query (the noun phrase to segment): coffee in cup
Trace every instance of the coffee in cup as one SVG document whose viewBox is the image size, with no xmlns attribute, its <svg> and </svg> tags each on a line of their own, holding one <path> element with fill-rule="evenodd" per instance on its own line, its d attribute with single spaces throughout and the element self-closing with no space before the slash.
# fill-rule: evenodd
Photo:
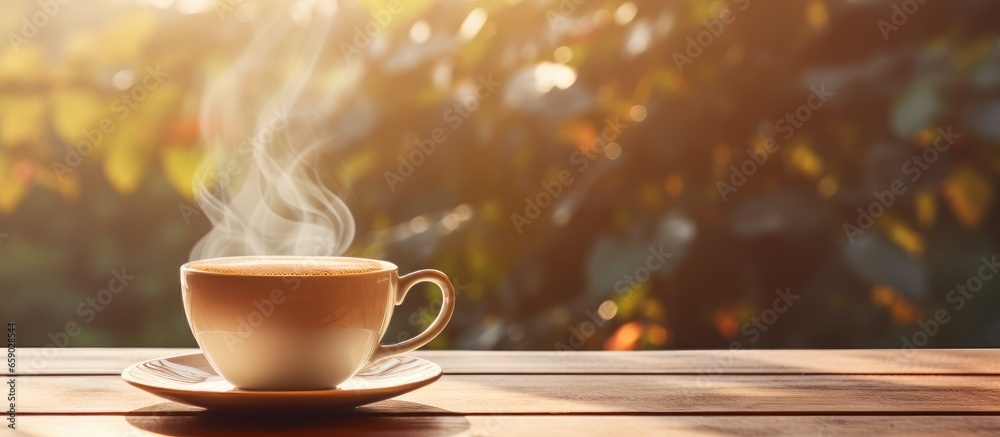
<svg viewBox="0 0 1000 437">
<path fill-rule="evenodd" d="M 216 258 L 190 262 L 181 267 L 182 296 L 187 319 L 198 344 L 213 368 L 230 383 L 242 390 L 311 390 L 332 389 L 353 376 L 366 365 L 386 357 L 414 350 L 426 344 L 442 332 L 454 312 L 455 291 L 447 276 L 437 270 L 423 270 L 399 277 L 396 265 L 385 261 L 360 258 L 337 257 L 247 256 Z M 411 287 L 419 282 L 431 282 L 441 288 L 443 299 L 440 314 L 423 333 L 397 344 L 380 345 L 395 307 L 400 304 Z"/>
</svg>

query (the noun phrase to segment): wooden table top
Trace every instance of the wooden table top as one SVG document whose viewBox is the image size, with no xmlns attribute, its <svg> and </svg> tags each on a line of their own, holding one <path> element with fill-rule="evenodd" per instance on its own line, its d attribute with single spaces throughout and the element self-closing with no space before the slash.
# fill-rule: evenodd
<svg viewBox="0 0 1000 437">
<path fill-rule="evenodd" d="M 378 435 L 463 435 L 486 436 L 531 435 L 805 435 L 816 436 L 969 434 L 1000 435 L 1000 350 L 788 350 L 612 352 L 510 352 L 420 351 L 413 354 L 440 364 L 446 373 L 439 381 L 411 393 L 334 416 L 307 418 L 252 418 L 209 414 L 201 409 L 161 399 L 125 383 L 118 374 L 126 367 L 141 360 L 195 352 L 191 349 L 154 349 L 144 348 L 98 349 L 68 348 L 51 351 L 47 359 L 42 349 L 17 349 L 17 435 L 175 436 L 214 435 L 331 435 L 363 431 Z"/>
</svg>

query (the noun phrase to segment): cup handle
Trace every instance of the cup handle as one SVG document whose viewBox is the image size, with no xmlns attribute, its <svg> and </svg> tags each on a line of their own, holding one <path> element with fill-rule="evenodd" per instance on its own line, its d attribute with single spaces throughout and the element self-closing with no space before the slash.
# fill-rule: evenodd
<svg viewBox="0 0 1000 437">
<path fill-rule="evenodd" d="M 371 357 L 370 362 L 374 362 L 390 356 L 412 351 L 430 342 L 442 332 L 454 313 L 455 305 L 455 290 L 448 277 L 442 272 L 435 270 L 420 270 L 400 277 L 395 296 L 395 306 L 400 305 L 411 288 L 418 283 L 425 282 L 431 282 L 440 288 L 443 298 L 441 309 L 436 318 L 425 331 L 407 340 L 391 345 L 378 345 Z"/>
</svg>

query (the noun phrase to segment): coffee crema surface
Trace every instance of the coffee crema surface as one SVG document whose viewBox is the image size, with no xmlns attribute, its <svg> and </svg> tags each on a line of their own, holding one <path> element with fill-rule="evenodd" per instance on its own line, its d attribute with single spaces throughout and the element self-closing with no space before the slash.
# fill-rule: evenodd
<svg viewBox="0 0 1000 437">
<path fill-rule="evenodd" d="M 250 276 L 342 276 L 364 274 L 392 270 L 396 268 L 392 263 L 359 258 L 339 257 L 302 257 L 280 256 L 246 256 L 202 260 L 193 262 L 188 265 L 188 269 L 209 273 Z"/>
</svg>

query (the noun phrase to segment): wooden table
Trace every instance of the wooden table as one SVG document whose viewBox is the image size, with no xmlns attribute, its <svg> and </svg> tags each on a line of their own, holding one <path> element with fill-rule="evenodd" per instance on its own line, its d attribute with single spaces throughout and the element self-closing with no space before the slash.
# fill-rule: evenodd
<svg viewBox="0 0 1000 437">
<path fill-rule="evenodd" d="M 305 419 L 253 418 L 218 415 L 155 397 L 125 383 L 118 374 L 127 366 L 141 360 L 192 352 L 188 349 L 62 349 L 51 359 L 42 359 L 41 349 L 18 349 L 18 432 L 4 434 L 76 436 L 203 435 L 329 435 L 359 431 L 390 435 L 467 435 L 490 436 L 527 435 L 818 435 L 823 436 L 947 434 L 1000 435 L 1000 350 L 920 350 L 905 354 L 899 350 L 789 350 L 624 352 L 502 352 L 422 351 L 414 354 L 441 364 L 446 374 L 436 383 L 398 398 L 359 408 L 348 414 Z"/>
</svg>

